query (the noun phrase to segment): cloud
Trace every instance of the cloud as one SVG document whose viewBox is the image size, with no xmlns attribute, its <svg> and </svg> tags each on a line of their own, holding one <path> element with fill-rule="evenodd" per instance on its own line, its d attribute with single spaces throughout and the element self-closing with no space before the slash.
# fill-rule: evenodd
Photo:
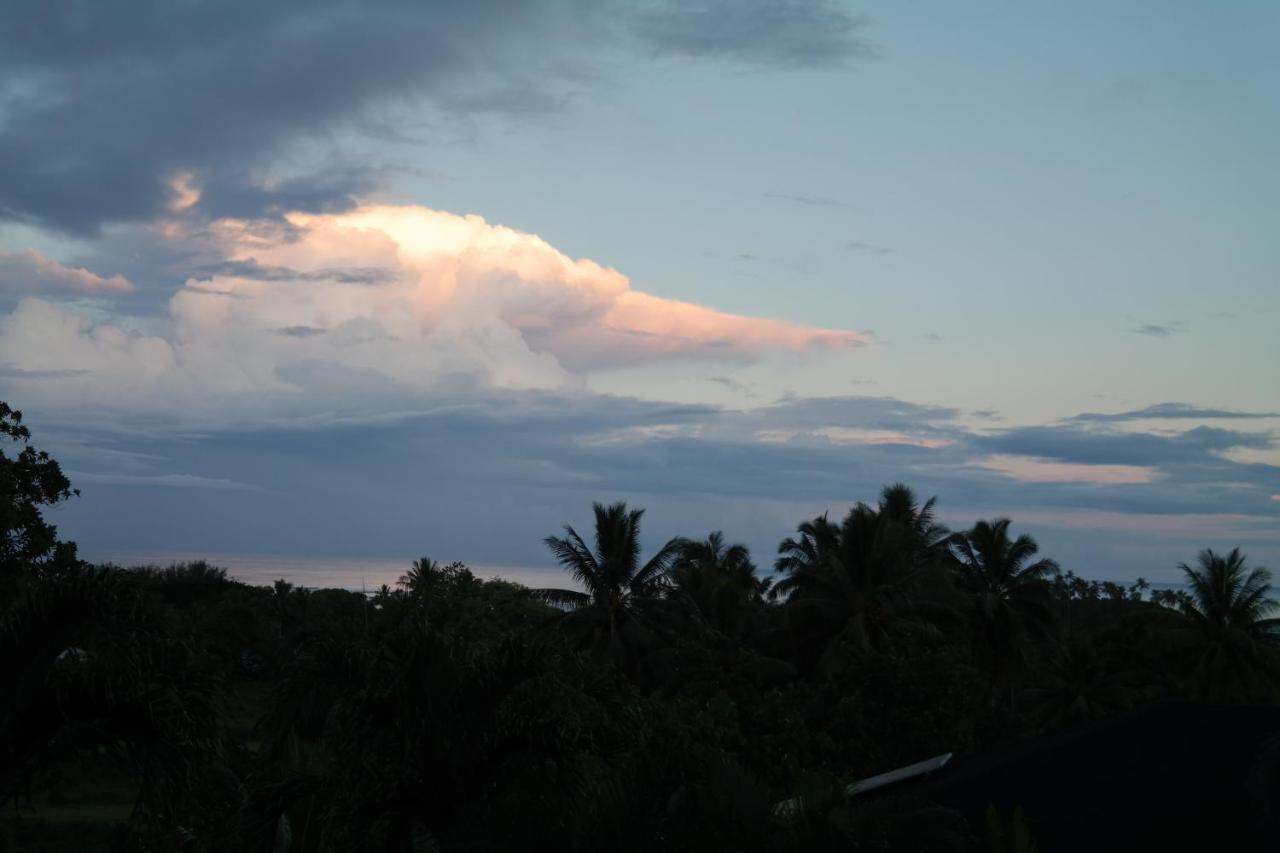
<svg viewBox="0 0 1280 853">
<path fill-rule="evenodd" d="M 349 206 L 383 183 L 386 171 L 344 155 L 338 142 L 367 129 L 372 136 L 410 114 L 416 123 L 455 124 L 459 116 L 553 110 L 592 77 L 604 46 L 746 65 L 784 67 L 827 65 L 865 54 L 860 20 L 822 1 L 764 0 L 686 4 L 659 0 L 638 13 L 630 4 L 495 0 L 466 3 L 360 3 L 353 0 L 197 0 L 185 3 L 102 1 L 79 4 L 18 3 L 6 8 L 0 41 L 0 217 L 81 233 L 95 233 L 104 223 L 145 220 L 184 209 L 210 216 L 259 216 L 286 210 L 331 211 Z"/>
<path fill-rule="evenodd" d="M 705 377 L 706 381 L 714 383 L 722 386 L 728 390 L 739 393 L 747 393 L 747 387 L 741 382 L 730 377 L 722 376 Z"/>
<path fill-rule="evenodd" d="M 839 207 L 844 205 L 840 202 L 826 197 L 768 192 L 763 194 L 763 198 L 786 201 L 806 206 L 821 207 Z"/>
<path fill-rule="evenodd" d="M 1214 454 L 1240 448 L 1268 448 L 1275 444 L 1275 438 L 1268 433 L 1255 433 L 1200 427 L 1171 435 L 1113 431 L 1096 431 L 1067 426 L 1035 426 L 1017 428 L 985 436 L 975 436 L 972 441 L 975 446 L 994 454 L 1033 457 L 1059 462 L 1089 465 L 1130 465 L 1145 466 L 1175 463 L 1199 463 L 1211 460 Z"/>
<path fill-rule="evenodd" d="M 46 294 L 55 295 L 68 294 L 93 296 L 126 293 L 134 289 L 133 283 L 121 275 L 103 277 L 84 268 L 67 265 L 47 258 L 35 250 L 29 249 L 24 251 L 10 252 L 0 250 L 0 291 L 12 294 Z"/>
<path fill-rule="evenodd" d="M 958 409 L 942 406 L 919 404 L 890 397 L 848 395 L 787 399 L 770 406 L 751 411 L 751 421 L 764 426 L 794 426 L 814 428 L 829 427 L 876 429 L 905 433 L 919 432 L 931 435 L 942 435 L 940 424 L 954 420 L 961 413 Z"/>
<path fill-rule="evenodd" d="M 1180 323 L 1158 324 L 1145 323 L 1130 329 L 1130 332 L 1150 337 L 1165 338 L 1177 333 L 1183 332 L 1186 330 L 1184 325 Z"/>
<path fill-rule="evenodd" d="M 1251 412 L 1195 406 L 1188 403 L 1168 402 L 1148 406 L 1144 408 L 1114 413 L 1082 413 L 1069 418 L 1067 422 L 1088 423 L 1118 423 L 1137 420 L 1160 419 L 1214 420 L 1223 419 L 1256 419 L 1280 417 L 1280 413 L 1270 412 Z"/>
<path fill-rule="evenodd" d="M 1003 474 L 1017 481 L 1025 483 L 1083 483 L 1106 485 L 1149 483 L 1158 478 L 1158 472 L 1153 468 L 1140 466 L 1115 464 L 1107 465 L 1048 462 L 1034 457 L 999 455 L 977 461 L 977 465 Z"/>
<path fill-rule="evenodd" d="M 272 330 L 274 334 L 297 338 L 306 338 L 325 333 L 326 329 L 309 326 L 291 326 Z"/>
<path fill-rule="evenodd" d="M 571 259 L 534 235 L 463 216 L 416 207 L 368 206 L 342 214 L 287 214 L 283 221 L 227 219 L 211 224 L 206 237 L 224 257 L 170 298 L 167 321 L 145 334 L 119 322 L 95 322 L 43 300 L 26 299 L 0 321 L 0 362 L 16 370 L 61 379 L 24 392 L 43 394 L 50 403 L 183 413 L 184 418 L 242 416 L 293 417 L 331 407 L 333 397 L 378 410 L 451 383 L 510 389 L 564 389 L 578 386 L 584 373 L 666 359 L 749 362 L 774 349 L 800 351 L 861 346 L 867 340 L 861 334 L 736 315 L 635 290 L 623 274 L 586 259 Z"/>
<path fill-rule="evenodd" d="M 716 57 L 746 64 L 782 67 L 817 67 L 838 65 L 852 58 L 875 56 L 875 50 L 859 36 L 867 20 L 825 0 L 700 0 L 686 3 L 664 3 L 635 15 L 635 34 L 658 53 L 700 57 Z"/>
<path fill-rule="evenodd" d="M 857 251 L 869 253 L 877 255 L 885 255 L 892 252 L 891 248 L 863 242 L 854 241 L 850 241 L 845 244 L 845 248 L 852 251 Z"/>
<path fill-rule="evenodd" d="M 70 471 L 67 476 L 82 484 L 151 487 L 220 489 L 225 490 L 259 490 L 260 487 L 223 478 L 216 478 L 174 473 L 152 475 L 105 474 Z"/>
<path fill-rule="evenodd" d="M 194 272 L 194 278 L 207 280 L 215 275 L 249 278 L 265 281 L 326 281 L 353 284 L 370 284 L 387 282 L 395 278 L 395 271 L 387 268 L 321 268 L 314 270 L 305 270 L 265 266 L 252 259 L 231 261 L 227 260 L 201 265 Z"/>
<path fill-rule="evenodd" d="M 953 444 L 955 440 L 950 438 L 928 437 L 897 432 L 878 431 L 837 426 L 829 426 L 807 432 L 810 437 L 819 437 L 838 445 L 916 447 L 920 448 L 935 449 Z M 756 433 L 763 440 L 787 440 L 799 434 L 783 430 Z"/>
<path fill-rule="evenodd" d="M 33 381 L 74 377 L 87 375 L 93 371 L 85 369 L 37 369 L 33 370 L 20 368 L 9 365 L 0 365 L 0 377 L 5 377 L 13 379 Z"/>
</svg>

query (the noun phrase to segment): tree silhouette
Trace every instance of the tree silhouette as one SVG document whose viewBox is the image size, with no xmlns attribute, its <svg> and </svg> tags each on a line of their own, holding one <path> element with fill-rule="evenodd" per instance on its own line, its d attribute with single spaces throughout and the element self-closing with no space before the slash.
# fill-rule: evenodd
<svg viewBox="0 0 1280 853">
<path fill-rule="evenodd" d="M 128 763 L 138 784 L 133 814 L 134 831 L 162 837 L 175 825 L 175 813 L 192 787 L 208 783 L 208 796 L 223 795 L 209 779 L 220 777 L 219 746 L 214 728 L 216 685 L 192 649 L 142 606 L 123 573 L 78 566 L 41 579 L 8 603 L 0 622 L 0 743 L 0 803 L 28 798 L 33 780 L 89 756 L 112 755 Z"/>
<path fill-rule="evenodd" d="M 1200 551 L 1196 567 L 1180 564 L 1190 590 L 1179 597 L 1178 608 L 1189 624 L 1194 641 L 1194 676 L 1197 690 L 1205 698 L 1223 701 L 1245 701 L 1275 697 L 1277 668 L 1276 647 L 1280 640 L 1280 619 L 1269 616 L 1279 607 L 1271 596 L 1271 573 L 1265 568 L 1248 568 L 1244 554 L 1235 548 L 1225 556 L 1208 549 Z"/>
<path fill-rule="evenodd" d="M 958 563 L 957 572 L 961 588 L 969 594 L 971 616 L 980 646 L 985 653 L 994 687 L 1012 688 L 1013 678 L 1030 653 L 1031 642 L 1046 636 L 1052 623 L 1048 581 L 1060 571 L 1057 563 L 1049 559 L 1032 560 L 1038 552 L 1037 542 L 1025 534 L 1011 540 L 1009 535 L 1010 519 L 1001 518 L 989 521 L 980 521 L 970 530 L 952 537 L 950 545 Z"/>
<path fill-rule="evenodd" d="M 76 565 L 76 545 L 58 540 L 56 528 L 43 517 L 43 510 L 78 495 L 54 458 L 30 445 L 31 432 L 22 422 L 22 413 L 0 400 L 0 437 L 7 437 L 20 447 L 12 456 L 0 446 L 0 593 L 13 590 L 29 575 L 38 571 L 63 569 Z"/>
<path fill-rule="evenodd" d="M 896 483 L 882 488 L 878 509 L 879 515 L 888 521 L 902 526 L 907 532 L 910 547 L 920 562 L 945 558 L 948 551 L 948 541 L 950 534 L 947 528 L 936 521 L 935 513 L 936 497 L 932 497 L 923 504 L 919 504 L 913 490 L 903 483 Z"/>
<path fill-rule="evenodd" d="M 553 589 L 534 590 L 543 600 L 566 610 L 564 620 L 572 628 L 584 632 L 590 645 L 620 666 L 626 667 L 634 664 L 634 652 L 648 634 L 648 617 L 660 609 L 659 597 L 668 587 L 668 573 L 681 541 L 674 538 L 665 543 L 649 560 L 641 564 L 639 534 L 643 509 L 629 510 L 623 501 L 606 506 L 598 503 L 593 505 L 595 520 L 595 549 L 590 548 L 573 527 L 565 526 L 565 537 L 548 536 L 544 541 L 562 566 L 570 571 L 583 590 Z"/>
<path fill-rule="evenodd" d="M 402 588 L 411 595 L 420 596 L 425 594 L 430 584 L 432 576 L 441 570 L 438 562 L 426 557 L 423 557 L 414 561 L 410 569 L 398 578 L 397 585 Z"/>
<path fill-rule="evenodd" d="M 410 569 L 397 580 L 397 586 L 403 589 L 413 598 L 422 599 L 428 596 L 457 588 L 464 588 L 477 582 L 475 576 L 464 564 L 455 561 L 443 566 L 438 562 L 427 557 L 423 557 L 414 561 Z"/>
<path fill-rule="evenodd" d="M 1090 722 L 1130 707 L 1138 695 L 1139 675 L 1093 645 L 1076 640 L 1069 642 L 1057 650 L 1046 662 L 1039 685 L 1029 692 L 1033 701 L 1033 710 L 1042 724 L 1053 727 Z"/>
<path fill-rule="evenodd" d="M 840 545 L 840 526 L 830 522 L 825 514 L 810 520 L 802 522 L 797 527 L 798 538 L 787 537 L 779 546 L 779 555 L 775 563 L 775 572 L 785 576 L 818 572 L 826 569 Z M 769 590 L 770 598 L 787 597 L 795 584 L 775 584 Z"/>
<path fill-rule="evenodd" d="M 769 581 L 758 576 L 746 545 L 737 544 L 726 546 L 722 531 L 713 531 L 705 540 L 680 540 L 668 575 L 672 597 L 685 601 L 695 609 L 706 624 L 727 636 L 736 636 L 744 626 L 746 615 L 752 604 L 760 602 L 769 589 Z"/>
<path fill-rule="evenodd" d="M 863 651 L 886 646 L 893 631 L 910 626 L 922 627 L 916 617 L 914 593 L 922 572 L 911 529 L 863 503 L 853 507 L 838 528 L 822 517 L 799 525 L 800 538 L 783 541 L 776 567 L 784 576 L 774 584 L 770 594 L 786 600 L 793 628 L 821 641 L 823 659 L 845 643 Z"/>
</svg>

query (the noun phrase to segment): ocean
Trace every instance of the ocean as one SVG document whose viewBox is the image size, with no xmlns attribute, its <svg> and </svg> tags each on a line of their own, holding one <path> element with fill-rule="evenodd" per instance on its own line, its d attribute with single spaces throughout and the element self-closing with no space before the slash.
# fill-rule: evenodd
<svg viewBox="0 0 1280 853">
<path fill-rule="evenodd" d="M 148 565 L 165 566 L 178 562 L 205 560 L 213 565 L 226 568 L 232 578 L 255 585 L 269 585 L 279 578 L 298 586 L 313 588 L 343 588 L 353 590 L 375 591 L 383 584 L 394 587 L 396 580 L 412 566 L 414 558 L 306 556 L 290 555 L 236 554 L 191 551 L 187 552 L 139 552 L 103 556 L 83 555 L 94 562 L 109 562 L 128 567 Z M 472 572 L 482 578 L 500 578 L 532 588 L 578 588 L 567 572 L 554 567 L 481 564 L 467 563 Z M 1151 582 L 1152 590 L 1186 590 L 1184 583 Z M 1118 581 L 1127 588 L 1133 581 Z"/>
<path fill-rule="evenodd" d="M 94 562 L 108 562 L 127 567 L 144 566 L 167 566 L 175 563 L 201 560 L 226 569 L 231 578 L 254 585 L 269 585 L 279 578 L 298 586 L 313 588 L 339 588 L 374 591 L 384 584 L 394 587 L 398 578 L 410 569 L 415 558 L 306 556 L 291 555 L 235 554 L 191 551 L 187 552 L 146 552 L 103 555 L 81 555 Z M 548 587 L 575 588 L 575 584 L 568 572 L 552 567 L 532 567 L 467 563 L 468 567 L 477 577 L 503 579 L 534 588 Z"/>
</svg>

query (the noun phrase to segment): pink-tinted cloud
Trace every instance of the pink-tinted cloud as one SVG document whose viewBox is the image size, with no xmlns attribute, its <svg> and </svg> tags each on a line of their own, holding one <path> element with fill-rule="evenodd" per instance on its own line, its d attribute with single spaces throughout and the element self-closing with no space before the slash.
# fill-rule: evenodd
<svg viewBox="0 0 1280 853">
<path fill-rule="evenodd" d="M 855 446 L 908 446 L 929 449 L 939 449 L 956 443 L 951 439 L 920 435 L 909 435 L 899 431 L 862 429 L 836 426 L 828 426 L 814 429 L 774 429 L 758 430 L 753 434 L 756 440 L 768 443 L 784 443 L 799 439 L 825 439 L 833 444 Z"/>
<path fill-rule="evenodd" d="M 573 367 L 608 366 L 658 358 L 687 356 L 748 362 L 769 348 L 795 351 L 846 348 L 865 344 L 865 338 L 857 333 L 816 328 L 772 320 L 733 315 L 694 304 L 661 298 L 629 289 L 617 295 L 604 315 L 585 323 L 571 323 L 560 328 L 526 329 L 526 336 L 556 353 L 565 364 Z"/>
<path fill-rule="evenodd" d="M 13 252 L 0 251 L 0 289 L 9 293 L 32 294 L 61 294 L 96 295 L 125 293 L 134 290 L 134 285 L 121 275 L 103 277 L 84 268 L 66 265 L 48 258 L 32 249 Z"/>
<path fill-rule="evenodd" d="M 1151 482 L 1160 476 L 1155 469 L 1143 466 L 1116 464 L 1083 464 L 1055 462 L 1027 456 L 996 455 L 974 464 L 994 471 L 1021 482 L 1034 483 L 1083 483 L 1101 485 L 1141 484 Z"/>
<path fill-rule="evenodd" d="M 568 371 L 579 372 L 674 357 L 746 361 L 770 349 L 800 350 L 851 347 L 866 343 L 865 337 L 855 332 L 822 329 L 774 320 L 737 315 L 686 302 L 660 298 L 633 289 L 625 275 L 586 259 L 571 259 L 535 235 L 488 223 L 478 216 L 462 216 L 413 206 L 369 206 L 349 213 L 330 215 L 292 215 L 288 233 L 252 222 L 226 221 L 217 227 L 231 258 L 291 269 L 308 275 L 347 268 L 384 268 L 395 283 L 385 290 L 412 303 L 423 333 L 454 322 L 496 322 L 517 331 L 532 351 L 553 355 Z M 363 298 L 372 302 L 380 297 L 363 287 Z M 359 298 L 344 307 L 360 311 Z"/>
</svg>

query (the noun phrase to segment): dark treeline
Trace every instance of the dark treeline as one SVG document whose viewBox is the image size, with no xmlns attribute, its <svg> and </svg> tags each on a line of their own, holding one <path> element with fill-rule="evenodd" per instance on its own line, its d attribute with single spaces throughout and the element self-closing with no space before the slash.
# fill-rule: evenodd
<svg viewBox="0 0 1280 853">
<path fill-rule="evenodd" d="M 845 794 L 847 783 L 944 753 L 970 754 L 1161 702 L 1276 703 L 1280 674 L 1268 573 L 1238 553 L 1203 552 L 1184 569 L 1189 591 L 1152 593 L 1146 584 L 1092 583 L 1061 569 L 1004 518 L 952 533 L 935 521 L 934 504 L 895 484 L 841 518 L 807 519 L 781 544 L 770 573 L 718 531 L 644 552 L 639 543 L 642 510 L 596 505 L 594 528 L 549 537 L 545 543 L 575 581 L 565 589 L 531 590 L 507 581 L 478 579 L 463 564 L 416 561 L 396 586 L 373 593 L 245 585 L 204 563 L 129 569 L 85 564 L 45 519 L 42 510 L 74 496 L 56 461 L 32 448 L 19 414 L 0 403 L 0 429 L 12 442 L 0 458 L 0 803 L 0 849 L 252 851 L 1034 850 L 1034 815 L 994 814 L 983 824 L 911 795 L 863 798 Z"/>
</svg>

